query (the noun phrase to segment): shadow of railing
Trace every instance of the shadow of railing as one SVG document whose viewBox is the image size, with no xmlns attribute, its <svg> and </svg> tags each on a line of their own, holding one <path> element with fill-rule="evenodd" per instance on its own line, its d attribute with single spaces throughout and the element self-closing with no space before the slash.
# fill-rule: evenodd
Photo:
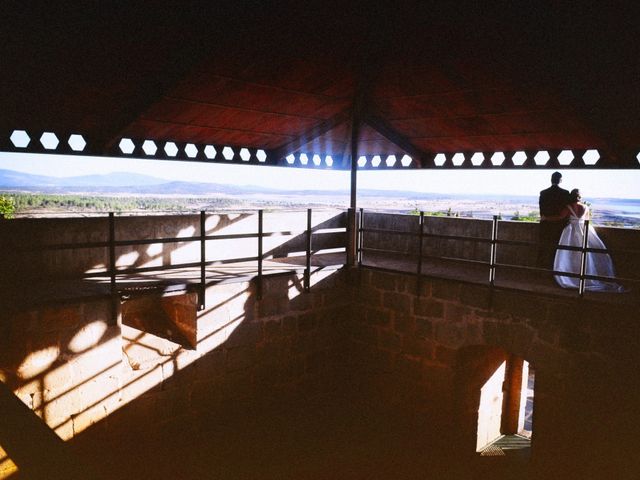
<svg viewBox="0 0 640 480">
<path fill-rule="evenodd" d="M 199 312 L 198 316 L 205 316 L 233 309 L 227 305 L 240 302 L 243 306 L 242 312 L 223 321 L 216 321 L 214 328 L 200 338 L 194 351 L 175 345 L 170 353 L 153 345 L 160 339 L 143 331 L 132 336 L 129 330 L 122 346 L 111 344 L 120 337 L 115 327 L 105 313 L 101 321 L 109 327 L 88 346 L 70 348 L 77 336 L 86 326 L 86 322 L 72 322 L 64 332 L 55 331 L 60 325 L 46 324 L 45 320 L 59 321 L 64 318 L 60 315 L 36 321 L 32 313 L 25 313 L 23 318 L 16 317 L 20 312 L 3 312 L 3 325 L 12 330 L 25 319 L 25 331 L 13 330 L 5 339 L 8 343 L 21 337 L 24 343 L 17 342 L 9 350 L 1 340 L 0 367 L 4 382 L 13 390 L 19 393 L 21 400 L 63 437 L 74 438 L 82 431 L 109 418 L 109 425 L 118 423 L 113 414 L 138 399 L 144 404 L 151 391 L 162 392 L 170 378 L 195 375 L 198 370 L 195 365 L 203 360 L 209 367 L 199 367 L 200 371 L 210 368 L 218 359 L 217 352 L 235 352 L 249 341 L 260 350 L 273 341 L 272 326 L 269 334 L 262 332 L 263 326 L 258 324 L 260 331 L 259 338 L 245 332 L 256 329 L 252 322 L 256 315 L 276 315 L 276 311 L 268 312 L 274 307 L 256 308 L 257 279 L 254 279 L 238 290 L 215 298 L 214 303 Z M 305 298 L 299 269 L 293 268 L 277 281 L 277 288 L 271 286 L 266 293 L 269 303 L 286 311 L 293 311 L 294 331 L 312 332 L 318 322 L 315 311 L 304 323 L 296 318 L 314 308 L 327 308 L 328 302 Z M 129 355 L 135 348 L 148 352 L 156 358 L 152 367 L 144 369 L 129 362 L 130 373 L 122 381 L 116 380 L 122 367 L 121 354 Z M 65 387 L 65 365 L 71 361 L 84 362 L 84 355 L 89 363 L 73 375 L 72 385 Z M 43 361 L 37 358 L 37 371 L 26 373 L 21 369 L 31 353 L 45 352 L 49 356 Z M 82 397 L 82 408 L 70 410 L 66 418 L 59 420 L 62 405 L 66 402 L 73 403 L 77 396 Z M 287 254 L 297 248 L 297 243 L 307 232 L 293 236 L 295 242 L 289 250 L 281 244 L 274 247 Z M 330 348 L 336 341 L 308 342 L 308 348 Z M 314 369 L 305 362 L 318 362 L 311 353 L 302 360 L 302 370 L 309 368 L 307 378 Z M 57 305 L 61 314 L 70 316 L 72 306 Z M 27 337 L 31 333 L 36 334 L 39 326 L 44 327 L 36 343 Z M 96 322 L 96 313 L 88 313 L 92 308 L 82 307 L 77 315 L 86 313 Z M 21 456 L 10 453 L 12 459 L 29 467 Z M 320 221 L 314 228 L 321 231 L 328 224 Z M 0 431 L 0 446 L 4 443 L 6 432 Z M 279 329 L 284 332 L 283 319 L 279 318 Z M 255 362 L 255 358 L 248 354 L 248 359 L 241 362 Z M 265 365 L 273 366 L 265 352 Z M 264 379 L 265 368 L 257 370 Z M 297 372 L 299 367 L 289 367 L 290 372 Z M 274 255 L 271 248 L 264 256 Z M 215 381 L 221 381 L 219 376 L 213 375 Z M 201 405 L 198 411 L 203 412 L 206 407 Z M 248 373 L 246 379 L 257 374 Z M 141 414 L 138 421 L 146 421 Z M 36 457 L 32 456 L 30 462 L 35 462 Z M 238 374 L 232 368 L 229 373 Z"/>
</svg>

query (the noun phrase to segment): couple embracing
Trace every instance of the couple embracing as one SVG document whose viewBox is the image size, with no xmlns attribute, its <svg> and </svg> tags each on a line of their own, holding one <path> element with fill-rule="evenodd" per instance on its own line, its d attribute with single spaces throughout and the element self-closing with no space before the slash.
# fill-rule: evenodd
<svg viewBox="0 0 640 480">
<path fill-rule="evenodd" d="M 538 255 L 538 266 L 544 268 L 551 268 L 557 272 L 580 273 L 582 253 L 578 251 L 561 249 L 556 247 L 563 246 L 582 247 L 585 230 L 585 220 L 589 219 L 589 209 L 581 200 L 579 189 L 574 189 L 570 192 L 559 187 L 563 176 L 558 172 L 554 172 L 551 177 L 552 186 L 540 192 L 539 203 L 541 220 L 540 225 L 540 239 Z M 607 253 L 587 252 L 585 274 L 606 277 L 615 277 L 615 271 L 611 257 Z M 610 281 L 587 279 L 585 283 L 585 290 L 596 291 L 621 292 L 625 291 L 624 287 Z M 587 236 L 587 246 L 591 248 L 602 249 L 606 248 L 593 226 L 589 225 Z M 554 275 L 556 281 L 562 288 L 578 288 L 580 278 Z"/>
</svg>

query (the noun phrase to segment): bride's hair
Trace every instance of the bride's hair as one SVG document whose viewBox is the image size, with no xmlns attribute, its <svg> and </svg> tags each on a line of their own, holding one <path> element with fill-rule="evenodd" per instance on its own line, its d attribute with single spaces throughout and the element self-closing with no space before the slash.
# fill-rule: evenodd
<svg viewBox="0 0 640 480">
<path fill-rule="evenodd" d="M 579 189 L 576 188 L 576 189 L 571 190 L 570 195 L 570 202 L 572 203 L 577 202 L 581 200 L 581 197 Z"/>
</svg>

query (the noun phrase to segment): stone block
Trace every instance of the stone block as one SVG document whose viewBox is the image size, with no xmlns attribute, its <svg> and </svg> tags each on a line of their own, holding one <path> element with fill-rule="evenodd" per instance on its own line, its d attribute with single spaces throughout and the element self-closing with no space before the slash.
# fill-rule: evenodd
<svg viewBox="0 0 640 480">
<path fill-rule="evenodd" d="M 406 293 L 412 295 L 416 295 L 417 291 L 417 279 L 415 276 L 411 276 L 402 274 L 398 274 L 396 280 L 396 288 L 398 292 Z"/>
<path fill-rule="evenodd" d="M 266 341 L 272 340 L 281 336 L 282 334 L 282 328 L 281 319 L 275 320 L 270 320 L 264 323 L 264 333 Z"/>
<path fill-rule="evenodd" d="M 532 295 L 507 291 L 495 291 L 493 298 L 493 310 L 505 313 L 515 317 L 521 317 L 527 319 L 542 319 L 546 318 L 547 312 L 547 303 L 539 298 Z"/>
<path fill-rule="evenodd" d="M 423 297 L 419 297 L 414 300 L 413 307 L 413 312 L 418 316 L 438 318 L 443 318 L 444 314 L 444 303 L 439 300 Z"/>
<path fill-rule="evenodd" d="M 396 374 L 399 379 L 403 381 L 419 382 L 422 378 L 422 374 L 423 368 L 421 360 L 418 358 L 412 358 L 405 355 L 399 355 L 396 360 Z"/>
<path fill-rule="evenodd" d="M 145 394 L 154 388 L 160 390 L 163 381 L 162 370 L 161 366 L 157 366 L 149 370 L 131 370 L 123 369 L 121 393 L 121 397 L 123 404 L 127 404 L 132 401 Z"/>
<path fill-rule="evenodd" d="M 435 340 L 445 346 L 453 348 L 458 348 L 463 345 L 466 339 L 466 325 L 460 322 L 454 323 L 446 321 L 435 323 Z"/>
<path fill-rule="evenodd" d="M 484 310 L 488 310 L 490 306 L 490 301 L 491 293 L 489 287 L 467 284 L 462 284 L 460 290 L 460 302 L 466 306 L 480 308 Z"/>
<path fill-rule="evenodd" d="M 371 345 L 378 345 L 378 329 L 369 325 L 361 324 L 356 325 L 358 326 L 354 326 L 353 333 L 353 338 L 359 342 Z"/>
<path fill-rule="evenodd" d="M 390 330 L 384 329 L 380 329 L 378 333 L 379 335 L 379 344 L 380 348 L 390 351 L 395 352 L 400 352 L 402 348 L 402 336 L 395 332 Z"/>
<path fill-rule="evenodd" d="M 365 321 L 370 325 L 385 327 L 390 326 L 392 319 L 392 313 L 387 310 L 378 309 L 374 308 L 366 308 L 366 307 L 362 310 Z"/>
<path fill-rule="evenodd" d="M 433 321 L 427 318 L 415 317 L 415 334 L 420 338 L 431 338 L 433 335 Z"/>
<path fill-rule="evenodd" d="M 302 333 L 308 332 L 316 328 L 318 321 L 315 313 L 306 313 L 298 316 L 297 323 L 298 331 Z"/>
<path fill-rule="evenodd" d="M 395 314 L 393 321 L 393 330 L 401 334 L 412 334 L 415 330 L 415 317 L 409 315 Z"/>
<path fill-rule="evenodd" d="M 402 349 L 402 353 L 412 356 L 417 356 L 428 359 L 432 358 L 434 345 L 431 341 L 422 339 L 407 335 L 403 337 Z"/>
<path fill-rule="evenodd" d="M 438 299 L 452 301 L 460 301 L 460 292 L 461 284 L 457 282 L 448 280 L 438 279 L 432 279 L 432 291 L 431 296 Z"/>
<path fill-rule="evenodd" d="M 286 315 L 281 320 L 281 330 L 283 335 L 288 336 L 294 335 L 297 331 L 298 320 L 296 316 L 292 315 Z"/>
<path fill-rule="evenodd" d="M 253 346 L 262 341 L 264 337 L 263 326 L 262 322 L 256 321 L 239 321 L 227 327 L 229 330 L 227 339 L 224 344 L 225 348 L 232 348 L 240 346 Z"/>
<path fill-rule="evenodd" d="M 370 284 L 374 287 L 387 292 L 393 292 L 397 291 L 397 280 L 398 274 L 384 272 L 374 271 L 370 271 L 371 275 L 371 279 Z"/>
<path fill-rule="evenodd" d="M 356 290 L 356 302 L 370 306 L 380 306 L 382 301 L 382 294 L 381 290 L 375 288 L 370 285 L 366 284 Z"/>
<path fill-rule="evenodd" d="M 210 412 L 223 402 L 222 397 L 221 380 L 218 378 L 212 378 L 207 381 L 196 382 L 192 385 L 191 392 L 191 407 L 194 411 L 194 414 L 198 414 L 202 412 Z"/>
<path fill-rule="evenodd" d="M 459 322 L 464 321 L 466 316 L 471 314 L 471 310 L 467 307 L 456 303 L 447 302 L 444 307 L 444 318 L 449 322 Z"/>
<path fill-rule="evenodd" d="M 408 295 L 394 292 L 383 292 L 383 301 L 382 303 L 383 307 L 388 308 L 396 312 L 405 313 L 410 313 L 411 303 L 411 299 Z"/>
<path fill-rule="evenodd" d="M 317 375 L 327 367 L 327 351 L 318 351 L 310 354 L 306 356 L 305 367 L 305 373 L 309 375 Z"/>
<path fill-rule="evenodd" d="M 457 357 L 457 350 L 452 348 L 446 347 L 439 344 L 435 349 L 435 360 L 439 363 L 446 365 L 450 367 L 454 367 Z"/>
<path fill-rule="evenodd" d="M 256 357 L 255 346 L 238 346 L 238 347 L 227 349 L 226 352 L 225 368 L 226 372 L 233 372 L 250 368 L 255 362 Z"/>
</svg>

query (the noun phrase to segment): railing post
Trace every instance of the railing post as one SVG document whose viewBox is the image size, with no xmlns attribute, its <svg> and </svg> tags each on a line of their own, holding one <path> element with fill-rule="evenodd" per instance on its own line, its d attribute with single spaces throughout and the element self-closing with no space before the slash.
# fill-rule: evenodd
<svg viewBox="0 0 640 480">
<path fill-rule="evenodd" d="M 493 288 L 495 284 L 496 262 L 497 254 L 497 244 L 498 222 L 498 216 L 494 214 L 492 222 L 490 257 L 489 280 L 490 286 Z"/>
<path fill-rule="evenodd" d="M 311 263 L 312 226 L 312 209 L 307 209 L 307 218 L 306 241 L 306 266 L 304 276 L 304 290 L 309 293 L 310 287 Z"/>
<path fill-rule="evenodd" d="M 357 261 L 358 249 L 357 242 L 358 228 L 356 220 L 355 208 L 349 208 L 347 211 L 347 235 L 346 256 L 347 266 L 354 266 Z"/>
<path fill-rule="evenodd" d="M 358 229 L 356 239 L 357 237 L 357 259 L 358 267 L 362 267 L 362 259 L 363 253 L 362 249 L 364 236 L 363 228 L 364 230 L 364 208 L 360 208 L 359 214 L 358 225 Z"/>
<path fill-rule="evenodd" d="M 258 300 L 262 299 L 263 281 L 263 211 L 261 208 L 258 212 L 258 268 L 257 291 L 257 296 Z"/>
<path fill-rule="evenodd" d="M 199 309 L 202 310 L 206 307 L 206 273 L 205 269 L 206 263 L 206 216 L 205 211 L 200 211 L 200 288 Z"/>
<path fill-rule="evenodd" d="M 421 294 L 422 274 L 423 247 L 424 231 L 424 212 L 420 210 L 419 225 L 419 239 L 418 254 L 417 275 L 417 279 L 416 286 L 417 290 L 416 294 L 419 298 Z"/>
<path fill-rule="evenodd" d="M 583 238 L 581 250 L 581 261 L 580 268 L 579 287 L 578 292 L 580 297 L 584 296 L 585 286 L 586 281 L 584 277 L 586 272 L 587 254 L 588 241 L 589 225 L 589 220 L 585 220 Z"/>
<path fill-rule="evenodd" d="M 119 302 L 117 296 L 116 271 L 115 242 L 115 219 L 114 212 L 109 212 L 108 219 L 109 217 L 109 234 L 108 238 L 109 250 L 109 263 L 110 285 L 111 311 L 111 317 L 112 323 L 116 325 L 119 323 L 118 318 L 118 312 Z"/>
</svg>

